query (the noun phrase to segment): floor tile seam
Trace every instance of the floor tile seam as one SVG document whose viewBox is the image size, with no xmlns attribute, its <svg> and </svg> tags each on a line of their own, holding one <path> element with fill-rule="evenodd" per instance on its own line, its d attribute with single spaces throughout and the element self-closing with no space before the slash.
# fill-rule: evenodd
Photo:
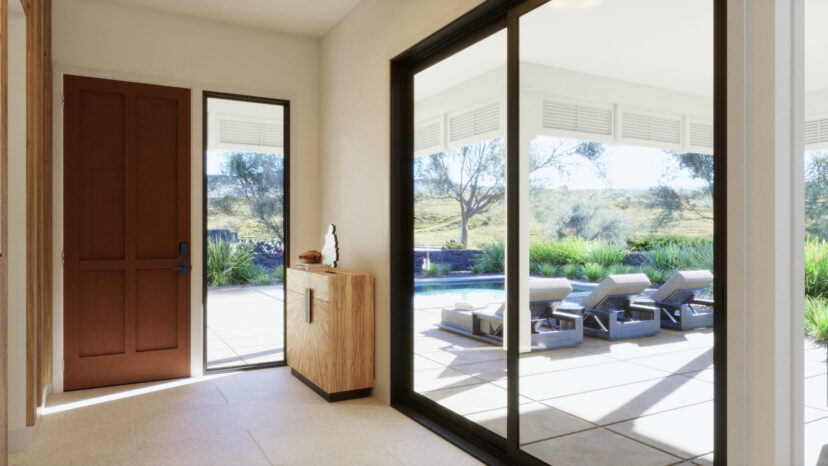
<svg viewBox="0 0 828 466">
<path fill-rule="evenodd" d="M 549 437 L 531 441 L 532 442 L 521 443 L 520 446 L 521 448 L 543 442 L 556 439 L 589 431 L 600 429 L 601 426 L 593 425 L 589 427 L 569 432 L 562 434 L 556 435 Z"/>
<path fill-rule="evenodd" d="M 558 372 L 580 369 L 583 368 L 599 366 L 609 364 L 613 364 L 622 361 L 613 360 L 596 363 L 590 363 L 585 365 L 566 368 L 554 369 L 546 371 L 527 373 L 529 374 L 519 374 L 519 377 L 526 377 Z M 480 362 L 445 366 L 447 367 L 467 373 L 469 373 L 460 368 L 471 365 L 484 363 L 489 361 L 482 361 Z M 498 378 L 487 382 L 492 382 L 496 380 L 505 380 L 507 377 L 498 377 Z"/>
<path fill-rule="evenodd" d="M 274 466 L 274 464 L 266 453 L 262 447 L 250 431 L 251 430 L 247 429 L 245 431 L 252 440 L 256 446 L 258 450 L 263 456 L 267 462 L 270 466 Z"/>
<path fill-rule="evenodd" d="M 700 372 L 706 370 L 712 369 L 712 364 L 711 366 L 701 370 L 697 369 L 687 370 L 683 372 L 671 371 L 667 371 L 664 369 L 659 368 L 647 365 L 637 360 L 628 360 L 629 363 L 637 365 L 641 367 L 663 371 L 668 372 L 673 375 L 681 375 L 693 372 Z"/>
<path fill-rule="evenodd" d="M 218 339 L 229 348 L 231 349 L 231 350 L 239 359 L 244 360 L 235 350 L 232 346 L 227 343 L 218 333 L 214 331 L 215 332 Z M 209 348 L 207 348 L 208 352 L 209 354 Z M 207 364 L 209 364 L 209 361 L 207 361 Z"/>
<path fill-rule="evenodd" d="M 825 406 L 819 407 L 811 405 L 806 402 L 804 405 L 807 407 L 828 413 L 828 406 Z"/>
<path fill-rule="evenodd" d="M 450 366 L 435 360 L 423 354 L 418 354 L 418 355 L 438 364 L 440 364 L 447 367 L 451 367 Z M 473 364 L 488 362 L 500 360 L 502 358 L 496 358 L 498 359 L 485 360 L 468 363 L 467 364 Z M 426 353 L 429 354 L 433 354 L 442 353 L 440 352 L 436 352 L 432 353 Z M 467 365 L 463 364 L 461 365 Z"/>
<path fill-rule="evenodd" d="M 705 346 L 701 346 L 699 347 L 665 352 L 661 353 L 651 354 L 641 356 L 625 357 L 609 354 L 595 353 L 591 353 L 593 354 L 603 356 L 609 358 L 619 361 L 630 362 L 631 360 L 647 358 L 651 357 L 672 355 L 678 353 L 701 349 Z"/>
<path fill-rule="evenodd" d="M 676 454 L 654 445 L 649 444 L 643 441 L 629 436 L 603 427 L 601 428 L 603 429 L 632 441 L 636 442 L 642 445 L 652 448 L 670 456 L 677 458 L 681 461 L 689 461 L 690 458 L 685 458 Z M 691 458 L 695 456 L 694 454 Z"/>
<path fill-rule="evenodd" d="M 666 375 L 668 376 L 650 378 L 628 382 L 626 383 L 598 388 L 594 389 L 582 390 L 574 393 L 570 393 L 562 395 L 551 397 L 539 399 L 535 399 L 523 393 L 519 393 L 520 395 L 533 400 L 534 401 L 542 402 L 544 400 L 550 400 L 570 396 L 599 391 L 631 385 L 656 380 L 665 379 L 673 375 Z M 505 388 L 497 386 L 502 389 Z M 488 382 L 493 384 L 492 382 Z"/>
<path fill-rule="evenodd" d="M 712 398 L 709 400 L 700 401 L 684 405 L 665 409 L 658 411 L 645 413 L 638 416 L 624 419 L 616 421 L 612 421 L 605 424 L 599 424 L 603 427 L 610 428 L 619 424 L 649 417 L 683 409 L 702 405 L 704 404 L 713 402 L 714 400 Z"/>
</svg>

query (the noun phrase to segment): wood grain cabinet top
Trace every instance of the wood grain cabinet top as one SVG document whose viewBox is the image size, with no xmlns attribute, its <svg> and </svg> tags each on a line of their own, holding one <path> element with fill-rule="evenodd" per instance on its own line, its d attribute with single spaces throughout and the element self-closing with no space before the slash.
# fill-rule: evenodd
<svg viewBox="0 0 828 466">
<path fill-rule="evenodd" d="M 289 268 L 286 277 L 287 321 L 287 362 L 293 373 L 321 395 L 330 401 L 369 395 L 374 380 L 374 290 L 373 275 L 342 270 L 326 271 L 307 271 Z"/>
</svg>

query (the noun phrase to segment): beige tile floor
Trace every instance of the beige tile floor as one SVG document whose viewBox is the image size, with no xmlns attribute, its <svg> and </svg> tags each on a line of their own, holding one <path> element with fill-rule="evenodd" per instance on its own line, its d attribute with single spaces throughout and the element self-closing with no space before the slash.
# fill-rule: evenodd
<svg viewBox="0 0 828 466">
<path fill-rule="evenodd" d="M 207 311 L 207 368 L 214 369 L 280 361 L 284 359 L 283 284 L 265 286 L 213 288 L 208 290 Z"/>
<path fill-rule="evenodd" d="M 644 464 L 664 465 L 677 463 L 712 464 L 713 436 L 713 331 L 709 329 L 682 332 L 663 330 L 657 336 L 616 342 L 586 337 L 583 345 L 574 348 L 522 355 L 520 362 L 520 424 L 522 448 L 543 460 L 555 464 Z M 501 435 L 506 432 L 506 353 L 500 348 L 438 329 L 434 324 L 439 321 L 440 309 L 417 309 L 415 315 L 415 390 Z M 815 465 L 822 445 L 828 443 L 828 407 L 826 403 L 826 348 L 806 343 L 806 464 Z"/>
<path fill-rule="evenodd" d="M 286 367 L 225 374 L 207 377 L 69 392 L 51 396 L 28 451 L 11 454 L 8 462 L 13 465 L 127 465 L 134 464 L 195 465 L 272 465 L 276 464 L 341 465 L 451 465 L 480 464 L 471 457 L 400 413 L 371 397 L 329 404 L 292 376 Z"/>
</svg>

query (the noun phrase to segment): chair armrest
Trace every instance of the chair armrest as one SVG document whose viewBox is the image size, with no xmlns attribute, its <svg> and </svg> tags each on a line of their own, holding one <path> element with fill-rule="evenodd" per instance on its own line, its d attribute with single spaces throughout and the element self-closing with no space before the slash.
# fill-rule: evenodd
<svg viewBox="0 0 828 466">
<path fill-rule="evenodd" d="M 714 306 L 714 300 L 704 299 L 695 299 L 690 303 L 695 304 L 697 304 L 709 306 Z"/>
<path fill-rule="evenodd" d="M 647 313 L 653 315 L 658 312 L 656 307 L 640 305 L 638 304 L 631 304 L 628 308 L 629 311 L 640 312 Z"/>
<path fill-rule="evenodd" d="M 572 312 L 553 311 L 552 316 L 553 318 L 562 320 L 575 321 L 584 318 L 579 314 Z"/>
</svg>

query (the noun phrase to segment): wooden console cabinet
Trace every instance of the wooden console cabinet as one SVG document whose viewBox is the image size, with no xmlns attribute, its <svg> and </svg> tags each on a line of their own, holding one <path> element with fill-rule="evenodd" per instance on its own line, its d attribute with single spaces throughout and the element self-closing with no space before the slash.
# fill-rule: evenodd
<svg viewBox="0 0 828 466">
<path fill-rule="evenodd" d="M 293 374 L 330 402 L 370 395 L 374 377 L 374 292 L 373 277 L 369 274 L 337 270 L 331 273 L 323 271 L 308 271 L 288 268 L 286 281 L 287 316 L 286 320 L 287 348 L 287 362 Z"/>
</svg>

